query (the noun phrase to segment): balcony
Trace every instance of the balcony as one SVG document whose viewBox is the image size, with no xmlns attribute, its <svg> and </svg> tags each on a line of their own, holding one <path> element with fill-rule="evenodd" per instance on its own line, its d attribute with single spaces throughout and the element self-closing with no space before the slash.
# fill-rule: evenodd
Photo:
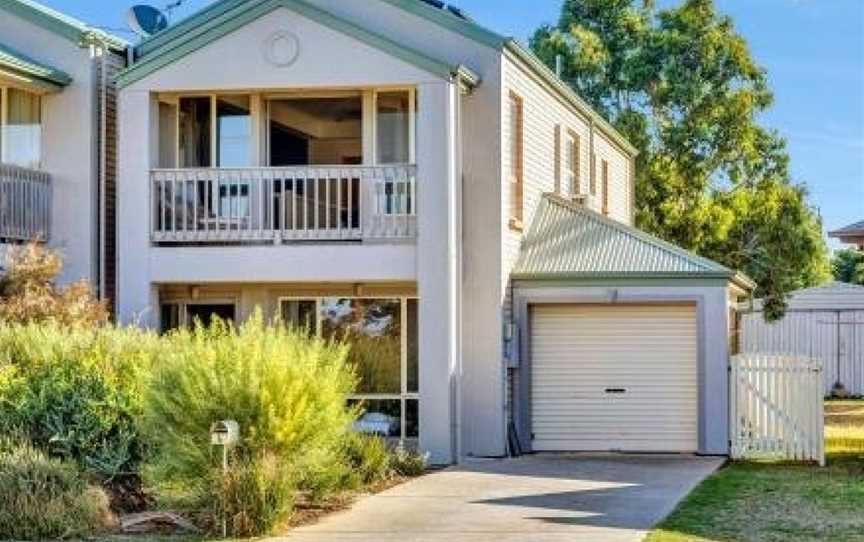
<svg viewBox="0 0 864 542">
<path fill-rule="evenodd" d="M 413 241 L 417 232 L 416 209 L 416 167 L 412 165 L 388 166 L 312 166 L 243 168 L 159 169 L 151 171 L 151 241 L 157 245 L 234 245 L 279 244 L 287 242 L 348 242 Z"/>
<path fill-rule="evenodd" d="M 0 163 L 0 242 L 9 242 L 48 241 L 50 226 L 52 187 L 48 173 Z"/>
</svg>

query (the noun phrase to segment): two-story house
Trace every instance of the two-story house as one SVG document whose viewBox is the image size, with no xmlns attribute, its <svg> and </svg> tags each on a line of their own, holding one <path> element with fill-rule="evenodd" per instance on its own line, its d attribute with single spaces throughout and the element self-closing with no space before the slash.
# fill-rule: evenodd
<svg viewBox="0 0 864 542">
<path fill-rule="evenodd" d="M 117 255 L 93 255 L 108 248 L 113 183 L 111 141 L 111 99 L 96 100 L 92 92 L 109 72 L 99 59 L 121 59 L 118 41 L 80 50 L 86 27 L 23 0 L 0 4 L 18 19 L 0 18 L 0 42 L 31 65 L 30 77 L 51 83 L 51 95 L 39 89 L 44 163 L 54 194 L 49 219 L 51 243 L 67 248 L 74 275 L 86 267 L 106 281 L 116 260 L 116 303 L 119 321 L 165 330 L 216 315 L 240 322 L 257 310 L 325 337 L 348 338 L 361 381 L 356 397 L 367 409 L 357 427 L 415 443 L 440 464 L 467 456 L 499 456 L 516 451 L 605 450 L 728 453 L 729 309 L 753 285 L 744 277 L 634 229 L 634 148 L 520 44 L 476 24 L 461 12 L 433 0 L 221 0 L 130 49 L 128 67 L 118 76 Z M 49 105 L 75 99 L 77 106 L 50 113 Z M 16 100 L 14 118 L 27 117 Z"/>
<path fill-rule="evenodd" d="M 30 0 L 3 0 L 0 4 L 0 253 L 11 245 L 35 240 L 48 243 L 62 254 L 64 261 L 63 281 L 88 280 L 104 299 L 113 297 L 115 270 L 114 238 L 115 128 L 114 116 L 116 92 L 113 77 L 125 66 L 127 45 L 124 41 Z"/>
</svg>

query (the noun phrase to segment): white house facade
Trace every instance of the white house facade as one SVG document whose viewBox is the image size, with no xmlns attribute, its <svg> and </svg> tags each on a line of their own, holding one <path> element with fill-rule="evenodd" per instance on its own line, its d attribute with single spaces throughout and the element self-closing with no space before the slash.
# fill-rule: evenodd
<svg viewBox="0 0 864 542">
<path fill-rule="evenodd" d="M 109 128 L 113 123 L 113 77 L 125 64 L 126 42 L 29 0 L 7 0 L 0 3 L 0 247 L 35 240 L 46 241 L 64 256 L 63 282 L 86 280 L 104 297 L 113 297 L 114 275 L 113 232 L 114 137 Z"/>
<path fill-rule="evenodd" d="M 458 11 L 424 0 L 221 0 L 131 49 L 129 66 L 117 77 L 117 314 L 119 321 L 164 330 L 217 316 L 241 322 L 257 311 L 325 337 L 348 337 L 361 382 L 353 398 L 367 410 L 357 427 L 416 444 L 442 465 L 468 456 L 493 457 L 522 452 L 605 450 L 728 454 L 728 365 L 733 307 L 754 285 L 745 277 L 633 228 L 635 148 L 520 44 L 477 25 Z"/>
</svg>

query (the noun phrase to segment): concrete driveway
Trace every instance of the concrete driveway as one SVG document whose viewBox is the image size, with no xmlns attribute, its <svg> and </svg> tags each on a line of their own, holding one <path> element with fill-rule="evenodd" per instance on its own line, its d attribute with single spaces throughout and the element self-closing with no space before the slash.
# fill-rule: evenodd
<svg viewBox="0 0 864 542">
<path fill-rule="evenodd" d="M 639 542 L 654 524 L 670 513 L 678 502 L 698 483 L 722 465 L 722 459 L 673 456 L 583 455 L 539 455 L 507 460 L 470 460 L 462 465 L 428 475 L 380 494 L 362 499 L 349 510 L 328 517 L 316 524 L 298 529 L 282 540 L 294 542 L 348 541 L 353 542 L 552 542 L 569 541 L 606 542 Z"/>
</svg>

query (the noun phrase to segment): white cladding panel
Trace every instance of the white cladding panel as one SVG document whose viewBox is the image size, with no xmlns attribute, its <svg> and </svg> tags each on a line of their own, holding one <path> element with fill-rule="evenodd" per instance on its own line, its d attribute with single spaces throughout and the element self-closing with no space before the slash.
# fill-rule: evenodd
<svg viewBox="0 0 864 542">
<path fill-rule="evenodd" d="M 693 452 L 698 449 L 698 342 L 696 306 L 681 305 L 538 305 L 531 308 L 531 417 L 534 451 L 598 451 Z"/>
</svg>

